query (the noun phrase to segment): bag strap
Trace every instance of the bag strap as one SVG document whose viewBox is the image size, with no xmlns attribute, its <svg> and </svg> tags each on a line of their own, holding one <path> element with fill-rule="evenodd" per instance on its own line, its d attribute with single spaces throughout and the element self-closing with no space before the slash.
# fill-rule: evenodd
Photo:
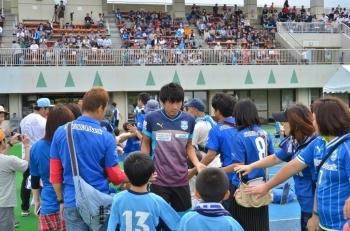
<svg viewBox="0 0 350 231">
<path fill-rule="evenodd" d="M 316 174 L 317 176 L 321 168 L 325 162 L 330 156 L 337 148 L 339 145 L 349 140 L 350 140 L 350 137 L 346 137 L 348 138 L 345 138 L 340 141 L 334 145 L 333 145 L 331 149 L 326 156 L 322 159 L 321 163 L 317 166 Z"/>
<path fill-rule="evenodd" d="M 73 177 L 75 176 L 79 176 L 78 163 L 77 161 L 75 149 L 73 140 L 72 123 L 73 122 L 69 122 L 67 125 L 67 130 L 66 130 L 67 135 L 68 145 L 70 156 L 72 168 Z"/>
</svg>

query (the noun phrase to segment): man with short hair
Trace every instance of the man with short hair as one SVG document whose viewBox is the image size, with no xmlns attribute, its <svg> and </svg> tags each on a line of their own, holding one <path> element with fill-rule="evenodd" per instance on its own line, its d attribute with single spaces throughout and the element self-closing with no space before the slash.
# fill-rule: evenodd
<svg viewBox="0 0 350 231">
<path fill-rule="evenodd" d="M 101 13 L 99 13 L 99 15 L 97 19 L 97 22 L 98 28 L 104 28 L 104 20 Z"/>
<path fill-rule="evenodd" d="M 65 4 L 64 6 L 63 1 L 60 1 L 60 5 L 58 7 L 58 16 L 61 30 L 62 28 L 63 30 L 64 24 L 64 20 Z"/>
<path fill-rule="evenodd" d="M 102 193 L 109 194 L 111 193 L 109 182 L 112 182 L 116 186 L 127 180 L 124 172 L 120 170 L 118 163 L 118 158 L 116 152 L 116 142 L 113 136 L 100 126 L 100 122 L 105 118 L 106 110 L 109 98 L 108 93 L 102 88 L 93 88 L 84 95 L 82 108 L 84 114 L 72 122 L 72 137 L 78 163 L 79 173 L 80 177 L 86 181 L 86 183 Z M 67 230 L 76 230 L 83 231 L 91 230 L 88 224 L 85 223 L 76 206 L 75 193 L 70 154 L 68 146 L 67 131 L 67 125 L 63 125 L 56 130 L 52 142 L 50 153 L 50 181 L 53 186 L 57 196 L 57 200 L 61 205 L 61 212 L 66 223 Z M 100 230 L 107 230 L 109 216 L 107 217 Z"/>
<path fill-rule="evenodd" d="M 46 122 L 45 118 L 49 112 L 49 108 L 53 106 L 48 98 L 41 98 L 37 100 L 34 106 L 34 111 L 23 119 L 20 124 L 22 134 L 28 136 L 30 143 L 30 147 L 37 141 L 43 138 L 45 134 Z M 22 202 L 21 207 L 22 211 L 21 216 L 24 217 L 28 216 L 30 213 L 30 200 L 31 190 L 26 187 L 28 176 L 29 178 L 29 167 L 23 174 L 23 178 L 21 186 L 21 198 Z M 25 147 L 22 146 L 22 157 L 24 157 Z"/>
<path fill-rule="evenodd" d="M 170 83 L 163 86 L 160 91 L 159 96 L 164 108 L 161 110 L 154 111 L 147 114 L 143 123 L 143 135 L 141 151 L 147 153 L 153 157 L 155 164 L 155 170 L 158 175 L 157 179 L 150 185 L 150 191 L 160 196 L 173 207 L 176 212 L 181 216 L 191 209 L 192 205 L 188 178 L 187 159 L 188 157 L 195 167 L 199 167 L 199 162 L 192 144 L 193 133 L 195 124 L 194 118 L 189 114 L 181 111 L 184 99 L 184 89 L 178 84 L 174 83 Z"/>
<path fill-rule="evenodd" d="M 81 112 L 82 112 L 83 99 L 81 98 L 79 98 L 77 104 Z"/>
<path fill-rule="evenodd" d="M 111 121 L 111 123 L 113 127 L 114 128 L 118 128 L 119 123 L 119 119 L 122 119 L 122 117 L 120 113 L 118 107 L 117 109 L 117 105 L 114 101 L 111 106 L 112 112 L 110 116 L 109 121 Z"/>
</svg>

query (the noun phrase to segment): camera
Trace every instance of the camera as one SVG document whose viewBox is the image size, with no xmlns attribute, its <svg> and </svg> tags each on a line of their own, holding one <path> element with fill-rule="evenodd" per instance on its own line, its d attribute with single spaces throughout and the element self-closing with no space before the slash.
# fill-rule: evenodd
<svg viewBox="0 0 350 231">
<path fill-rule="evenodd" d="M 72 17 L 74 13 L 75 12 L 71 12 L 70 15 Z"/>
<path fill-rule="evenodd" d="M 17 140 L 21 142 L 22 140 L 22 136 L 21 135 L 17 137 L 19 139 Z M 13 136 L 17 134 L 16 132 L 12 132 L 11 131 L 10 136 Z"/>
<path fill-rule="evenodd" d="M 57 10 L 57 9 L 59 5 L 60 4 L 56 4 L 55 6 L 54 4 L 54 9 Z"/>
</svg>

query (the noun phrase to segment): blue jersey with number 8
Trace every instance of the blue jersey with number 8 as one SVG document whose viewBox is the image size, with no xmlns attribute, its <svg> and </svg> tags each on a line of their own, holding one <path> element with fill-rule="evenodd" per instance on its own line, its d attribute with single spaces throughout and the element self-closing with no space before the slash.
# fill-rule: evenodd
<svg viewBox="0 0 350 231">
<path fill-rule="evenodd" d="M 270 135 L 265 131 L 258 126 L 254 126 L 252 130 L 248 128 L 242 129 L 232 136 L 231 154 L 232 154 L 234 163 L 243 163 L 248 165 L 259 160 L 264 158 L 265 154 L 265 147 L 267 150 L 267 155 L 274 154 L 274 149 Z M 246 176 L 241 179 L 245 182 L 259 177 L 265 177 L 265 169 L 255 169 L 250 173 Z M 238 174 L 235 174 L 231 182 L 237 187 L 239 186 L 239 179 Z M 264 137 L 268 138 L 267 139 L 267 147 L 266 147 Z"/>
</svg>

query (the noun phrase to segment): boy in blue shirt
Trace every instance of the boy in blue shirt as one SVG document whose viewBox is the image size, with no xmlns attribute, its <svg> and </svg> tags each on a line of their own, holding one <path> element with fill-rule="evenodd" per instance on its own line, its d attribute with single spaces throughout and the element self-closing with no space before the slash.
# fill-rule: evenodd
<svg viewBox="0 0 350 231">
<path fill-rule="evenodd" d="M 230 195 L 229 186 L 229 182 L 226 174 L 221 169 L 215 168 L 206 168 L 200 172 L 197 178 L 195 194 L 197 198 L 204 201 L 194 207 L 192 211 L 185 214 L 181 219 L 178 231 L 190 231 L 194 230 L 207 231 L 215 230 L 236 231 L 243 231 L 243 229 L 239 223 L 230 216 L 229 212 L 225 210 L 221 203 L 222 201 L 227 199 Z"/>
<path fill-rule="evenodd" d="M 139 230 L 156 231 L 160 218 L 167 227 L 161 227 L 164 229 L 177 230 L 180 219 L 179 215 L 171 208 L 169 204 L 160 197 L 152 193 L 149 193 L 147 189 L 150 178 L 154 176 L 153 174 L 155 169 L 151 157 L 145 153 L 137 151 L 130 154 L 124 161 L 124 170 L 131 184 L 131 188 L 115 195 L 112 205 L 108 226 L 108 231 L 114 231 Z"/>
</svg>

